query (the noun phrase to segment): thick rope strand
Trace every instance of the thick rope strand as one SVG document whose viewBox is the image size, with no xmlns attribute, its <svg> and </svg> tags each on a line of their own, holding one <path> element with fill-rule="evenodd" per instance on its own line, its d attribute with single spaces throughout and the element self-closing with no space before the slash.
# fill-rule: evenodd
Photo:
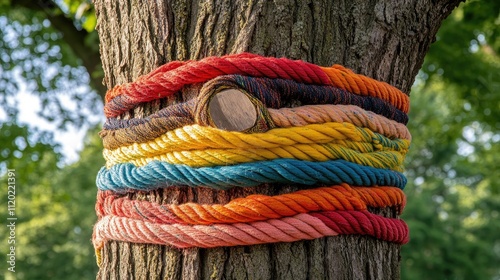
<svg viewBox="0 0 500 280">
<path fill-rule="evenodd" d="M 409 141 L 397 139 L 393 140 L 379 134 L 375 133 L 368 129 L 360 128 L 348 123 L 327 123 L 323 124 L 313 124 L 301 127 L 279 128 L 273 129 L 264 133 L 255 133 L 249 134 L 238 132 L 231 132 L 209 127 L 204 127 L 197 125 L 188 126 L 170 131 L 151 141 L 144 143 L 137 143 L 112 150 L 104 149 L 103 153 L 106 160 L 110 162 L 114 159 L 121 159 L 120 161 L 125 161 L 143 157 L 149 157 L 159 155 L 167 151 L 171 152 L 176 151 L 198 150 L 211 148 L 224 149 L 229 149 L 233 148 L 242 149 L 261 149 L 278 148 L 283 146 L 299 144 L 315 144 L 328 143 L 332 141 L 347 140 L 362 142 L 371 142 L 378 146 L 380 151 L 382 146 L 407 149 L 409 145 Z"/>
<path fill-rule="evenodd" d="M 311 124 L 321 124 L 331 122 L 336 122 L 341 123 L 345 122 L 350 123 L 356 126 L 369 129 L 376 133 L 383 135 L 391 139 L 397 138 L 411 140 L 411 134 L 405 125 L 398 123 L 369 111 L 364 110 L 356 106 L 350 105 L 308 105 L 291 108 L 269 109 L 270 114 L 274 123 L 278 127 L 292 127 L 305 126 Z"/>
<path fill-rule="evenodd" d="M 376 185 L 393 186 L 403 189 L 406 184 L 406 179 L 403 174 L 390 170 L 363 166 L 340 160 L 321 162 L 312 162 L 283 159 L 269 161 L 248 163 L 231 166 L 224 166 L 193 168 L 182 165 L 174 165 L 163 162 L 153 161 L 142 167 L 137 167 L 130 163 L 118 164 L 108 169 L 104 167 L 99 171 L 96 181 L 99 190 L 110 190 L 121 193 L 131 190 L 139 190 L 143 191 L 152 190 L 162 187 L 175 186 L 187 186 L 194 187 L 203 186 L 223 190 L 235 187 L 251 187 L 266 183 L 276 183 L 312 185 L 317 184 L 331 185 L 343 183 L 360 186 L 372 186 Z"/>
<path fill-rule="evenodd" d="M 373 214 L 365 210 L 361 211 L 332 211 L 316 212 L 309 214 L 300 214 L 290 217 L 247 223 L 200 225 L 168 224 L 158 224 L 126 218 L 113 216 L 105 216 L 95 225 L 93 242 L 96 249 L 101 249 L 105 241 L 110 239 L 138 243 L 144 243 L 168 245 L 178 248 L 187 248 L 192 247 L 209 248 L 225 246 L 253 245 L 258 244 L 282 242 L 292 242 L 300 240 L 307 240 L 340 234 L 353 234 L 370 235 L 379 239 L 400 244 L 408 243 L 408 227 L 401 219 L 386 218 Z"/>
<path fill-rule="evenodd" d="M 245 54 L 241 55 L 231 55 L 220 57 L 209 57 L 199 61 L 181 62 L 174 62 L 175 65 L 165 67 L 158 69 L 153 73 L 142 77 L 135 82 L 117 86 L 106 93 L 106 103 L 119 96 L 126 97 L 122 101 L 123 108 L 111 110 L 105 104 L 105 113 L 107 117 L 114 117 L 136 106 L 137 104 L 172 95 L 186 85 L 196 83 L 204 82 L 217 76 L 231 74 L 240 74 L 257 77 L 280 78 L 288 79 L 308 84 L 332 85 L 364 95 L 372 95 L 390 102 L 404 112 L 408 112 L 409 97 L 397 89 L 387 84 L 349 71 L 342 67 L 335 66 L 330 68 L 321 67 L 302 61 L 295 61 L 283 58 L 264 57 L 253 55 Z M 369 83 L 368 87 L 362 86 Z"/>
<path fill-rule="evenodd" d="M 406 126 L 389 119 L 383 116 L 362 109 L 353 105 L 308 105 L 292 108 L 269 109 L 269 114 L 276 127 L 292 127 L 305 126 L 311 124 L 321 124 L 331 122 L 344 123 L 342 122 L 350 123 L 358 127 L 370 129 L 374 132 L 385 136 L 391 139 L 401 138 L 402 139 L 411 140 L 411 136 Z M 103 144 L 106 149 L 114 149 L 135 143 L 140 143 L 151 140 L 169 131 L 185 126 L 194 124 L 195 121 L 192 113 L 178 113 L 186 116 L 174 116 L 170 109 L 166 114 L 157 114 L 149 116 L 145 118 L 125 120 L 113 119 L 107 119 L 100 134 Z M 182 103 L 171 106 L 176 106 L 178 110 L 185 111 L 184 107 L 191 108 L 188 106 L 180 106 L 186 104 Z M 170 106 L 161 110 L 172 108 Z"/>
<path fill-rule="evenodd" d="M 202 225 L 162 224 L 155 224 L 121 217 L 105 216 L 94 226 L 94 234 L 93 241 L 96 251 L 101 249 L 107 240 L 116 240 L 137 243 L 143 243 L 167 245 L 177 248 L 188 248 L 192 247 L 209 248 L 224 246 L 250 245 L 280 242 L 289 242 L 319 238 L 325 236 L 333 236 L 338 234 L 325 225 L 319 218 L 306 214 L 300 214 L 293 217 L 250 223 L 224 224 L 212 225 L 208 226 Z"/>
<path fill-rule="evenodd" d="M 402 172 L 403 170 L 403 162 L 407 150 L 400 151 L 396 151 L 388 149 L 376 150 L 371 146 L 365 145 L 365 151 L 361 152 L 347 148 L 341 145 L 328 143 L 319 145 L 315 144 L 308 145 L 304 144 L 267 149 L 209 149 L 166 153 L 153 156 L 131 158 L 124 154 L 119 154 L 120 157 L 113 158 L 105 157 L 107 160 L 106 167 L 109 168 L 116 164 L 125 163 L 131 163 L 136 166 L 144 166 L 153 161 L 160 161 L 172 164 L 184 165 L 195 168 L 202 167 L 209 167 L 225 165 L 230 165 L 278 159 L 294 159 L 306 161 L 322 162 L 326 161 L 339 159 L 365 166 L 369 166 L 377 168 L 384 168 Z"/>
<path fill-rule="evenodd" d="M 146 201 L 132 200 L 125 196 L 119 197 L 109 192 L 99 192 L 96 207 L 96 211 L 99 217 L 109 215 L 123 217 L 155 223 L 205 225 L 219 223 L 245 223 L 292 216 L 302 213 L 317 211 L 358 210 L 365 210 L 369 207 L 396 207 L 399 215 L 403 209 L 406 202 L 405 194 L 400 189 L 393 187 L 351 187 L 345 183 L 340 185 L 313 189 L 302 190 L 287 194 L 273 196 L 259 195 L 251 195 L 244 198 L 233 199 L 228 204 L 208 204 L 186 203 L 178 205 L 174 204 L 162 204 Z"/>
</svg>

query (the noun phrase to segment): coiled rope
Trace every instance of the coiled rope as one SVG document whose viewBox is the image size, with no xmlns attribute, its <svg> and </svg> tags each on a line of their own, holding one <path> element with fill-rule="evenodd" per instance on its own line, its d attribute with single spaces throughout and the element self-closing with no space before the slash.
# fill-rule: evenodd
<svg viewBox="0 0 500 280">
<path fill-rule="evenodd" d="M 399 215 L 404 208 L 406 201 L 404 194 L 400 189 L 392 187 L 352 187 L 344 183 L 341 185 L 296 191 L 292 193 L 274 196 L 258 195 L 251 195 L 244 198 L 235 199 L 226 204 L 199 204 L 195 203 L 173 204 L 162 204 L 146 201 L 132 200 L 125 196 L 118 196 L 108 191 L 99 192 L 95 210 L 100 217 L 108 215 L 123 217 L 155 223 L 170 224 L 189 224 L 198 225 L 242 223 L 246 223 L 293 216 L 299 214 L 319 211 L 356 210 L 365 210 L 369 207 L 397 207 Z"/>
<path fill-rule="evenodd" d="M 402 164 L 410 145 L 411 136 L 406 127 L 409 97 L 390 85 L 355 73 L 341 66 L 321 67 L 302 61 L 245 54 L 238 54 L 185 62 L 173 61 L 131 83 L 116 86 L 106 94 L 105 114 L 108 118 L 100 134 L 103 140 L 106 164 L 97 175 L 98 196 L 96 210 L 99 219 L 94 228 L 93 238 L 98 264 L 102 262 L 101 251 L 107 240 L 169 245 L 178 248 L 200 247 L 205 248 L 297 241 L 346 234 L 369 235 L 379 239 L 402 244 L 408 242 L 408 227 L 401 219 L 383 217 L 369 212 L 370 208 L 392 207 L 399 215 L 407 202 L 402 190 L 406 184 Z M 234 199 L 225 204 L 163 204 L 129 198 L 127 193 L 169 187 L 204 187 L 225 190 L 235 187 L 255 187 L 264 184 L 296 184 L 301 190 L 273 196 L 253 195 Z M 208 108 L 213 96 L 227 89 L 235 89 L 243 93 L 256 108 L 257 118 L 253 126 L 241 132 L 227 131 L 216 128 Z M 199 89 L 198 95 L 182 103 L 173 104 L 143 118 L 121 119 L 120 115 L 141 103 L 156 100 L 176 94 L 186 86 L 192 86 Z M 287 109 L 290 103 L 302 106 Z"/>
<path fill-rule="evenodd" d="M 387 169 L 375 168 L 356 164 L 341 160 L 321 162 L 313 162 L 285 159 L 278 159 L 269 161 L 247 163 L 230 166 L 222 166 L 195 168 L 183 165 L 171 164 L 160 161 L 153 161 L 142 167 L 137 167 L 130 163 L 117 164 L 108 169 L 103 166 L 97 176 L 97 187 L 101 190 L 112 190 L 118 192 L 125 192 L 131 189 L 144 191 L 157 189 L 161 186 L 165 187 L 177 185 L 195 187 L 201 186 L 224 190 L 234 187 L 252 187 L 267 183 L 301 184 L 305 185 L 328 184 L 326 185 L 345 183 L 352 185 L 365 186 L 382 185 L 403 188 L 407 182 L 405 176 L 401 173 Z"/>
<path fill-rule="evenodd" d="M 210 125 L 210 119 L 206 113 L 209 100 L 214 94 L 227 89 L 235 89 L 247 93 L 251 98 L 255 98 L 254 102 L 260 112 L 263 124 L 260 128 L 271 129 L 274 125 L 272 117 L 268 117 L 270 110 L 282 108 L 284 104 L 292 102 L 299 102 L 304 105 L 311 104 L 326 104 L 355 105 L 362 109 L 372 111 L 376 114 L 396 121 L 405 124 L 408 119 L 407 115 L 386 102 L 370 96 L 366 97 L 358 96 L 334 87 L 317 86 L 301 84 L 288 80 L 244 77 L 240 76 L 222 76 L 209 81 L 200 89 L 200 93 L 196 100 L 193 99 L 185 102 L 169 106 L 147 117 L 123 120 L 115 118 L 108 118 L 101 133 L 105 147 L 109 147 L 115 138 L 125 142 L 111 146 L 112 148 L 137 142 L 145 142 L 159 136 L 166 131 L 175 129 L 195 122 L 201 125 Z M 112 133 L 114 137 L 106 137 L 108 133 Z M 128 128 L 133 129 L 132 133 L 128 133 Z"/>
<path fill-rule="evenodd" d="M 112 150 L 105 149 L 104 154 L 108 168 L 114 164 L 131 160 L 156 156 L 166 153 L 163 151 L 184 153 L 191 150 L 221 149 L 244 149 L 255 154 L 259 154 L 258 148 L 263 154 L 265 149 L 288 149 L 289 158 L 302 153 L 294 147 L 300 144 L 325 144 L 334 141 L 340 141 L 351 150 L 355 147 L 347 145 L 345 140 L 370 143 L 373 147 L 372 151 L 383 151 L 384 147 L 405 153 L 409 146 L 409 141 L 399 139 L 393 140 L 364 128 L 357 127 L 349 123 L 326 123 L 324 124 L 315 124 L 298 127 L 284 128 L 279 128 L 263 133 L 255 133 L 249 134 L 237 132 L 230 132 L 208 127 L 203 127 L 198 125 L 188 126 L 170 131 L 151 141 L 144 143 L 137 143 Z M 172 162 L 192 166 L 189 162 Z M 226 158 L 225 154 L 220 157 Z M 239 152 L 233 151 L 233 154 Z"/>
<path fill-rule="evenodd" d="M 321 124 L 330 122 L 343 123 L 350 123 L 361 128 L 366 128 L 376 133 L 384 135 L 391 139 L 399 138 L 404 139 L 411 140 L 411 136 L 406 126 L 382 116 L 353 105 L 334 105 L 326 104 L 324 105 L 308 105 L 292 108 L 268 109 L 269 114 L 272 122 L 276 127 L 296 127 L 305 126 L 311 124 Z M 154 114 L 143 118 L 137 118 L 125 120 L 113 118 L 108 118 L 100 135 L 106 149 L 114 149 L 135 143 L 142 143 L 157 138 L 168 131 L 193 124 L 196 118 L 193 114 L 192 109 L 193 100 L 187 102 L 173 105 L 165 108 Z M 171 107 L 178 107 L 175 111 Z"/>
<path fill-rule="evenodd" d="M 163 224 L 151 223 L 133 219 L 113 216 L 105 216 L 94 226 L 94 245 L 99 251 L 106 239 L 134 242 L 169 245 L 179 248 L 199 247 L 208 248 L 227 246 L 250 245 L 280 242 L 292 242 L 300 240 L 306 240 L 341 234 L 352 234 L 369 235 L 382 240 L 403 244 L 408 241 L 408 229 L 406 224 L 398 219 L 384 218 L 364 210 L 359 211 L 332 211 L 316 212 L 308 214 L 300 214 L 290 217 L 247 223 L 199 225 L 171 224 Z"/>
<path fill-rule="evenodd" d="M 166 64 L 149 74 L 141 77 L 135 82 L 116 86 L 106 94 L 106 104 L 104 110 L 107 117 L 115 117 L 135 107 L 137 104 L 172 95 L 180 90 L 186 85 L 197 83 L 202 83 L 221 75 L 238 74 L 248 76 L 287 79 L 306 84 L 331 85 L 356 94 L 367 96 L 373 96 L 388 101 L 399 109 L 407 113 L 409 108 L 409 97 L 397 89 L 385 83 L 360 75 L 355 74 L 351 71 L 339 65 L 331 67 L 320 67 L 303 61 L 280 58 L 264 57 L 253 54 L 237 54 L 220 57 L 209 57 L 199 61 L 175 62 Z M 115 103 L 119 106 L 111 106 Z"/>
</svg>

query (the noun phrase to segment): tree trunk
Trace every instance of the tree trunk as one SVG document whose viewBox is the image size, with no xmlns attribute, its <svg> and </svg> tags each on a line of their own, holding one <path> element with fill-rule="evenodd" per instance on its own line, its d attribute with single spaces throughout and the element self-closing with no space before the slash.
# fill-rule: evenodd
<svg viewBox="0 0 500 280">
<path fill-rule="evenodd" d="M 207 56 L 241 52 L 245 51 L 262 55 L 300 59 L 324 66 L 341 64 L 357 72 L 388 83 L 408 93 L 418 71 L 441 22 L 460 1 L 456 0 L 408 0 L 296 1 L 288 0 L 260 1 L 187 0 L 127 1 L 95 0 L 101 55 L 105 76 L 104 84 L 109 88 L 119 84 L 129 82 L 171 60 L 199 59 Z M 227 247 L 211 249 L 176 249 L 165 246 L 119 242 L 106 242 L 103 251 L 103 262 L 98 274 L 99 279 L 400 279 L 400 246 L 365 236 L 336 236 L 307 241 L 249 246 Z M 204 188 L 169 188 L 132 195 L 137 198 L 167 203 L 182 203 L 190 201 L 202 203 L 226 203 L 232 199 L 255 193 L 274 194 L 293 192 L 299 188 L 293 185 L 282 186 L 267 185 L 255 188 L 237 188 L 226 191 L 216 191 Z M 169 99 L 165 102 L 153 102 L 135 110 L 135 117 L 148 114 L 170 103 L 189 98 L 193 95 L 186 89 L 181 96 Z M 396 217 L 395 209 L 370 209 L 381 216 Z"/>
</svg>

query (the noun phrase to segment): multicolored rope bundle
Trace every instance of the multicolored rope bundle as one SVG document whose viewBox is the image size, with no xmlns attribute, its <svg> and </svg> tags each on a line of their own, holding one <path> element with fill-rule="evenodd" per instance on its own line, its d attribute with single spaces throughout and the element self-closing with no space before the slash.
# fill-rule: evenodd
<svg viewBox="0 0 500 280">
<path fill-rule="evenodd" d="M 117 86 L 107 93 L 105 109 L 107 120 L 100 134 L 103 140 L 106 164 L 97 175 L 98 192 L 96 210 L 99 219 L 94 228 L 93 240 L 99 265 L 101 261 L 101 250 L 107 240 L 160 244 L 181 248 L 198 247 L 204 248 L 298 241 L 345 234 L 361 234 L 400 244 L 408 242 L 408 226 L 398 218 L 388 218 L 371 213 L 368 209 L 392 207 L 400 214 L 407 200 L 402 191 L 407 181 L 402 172 L 404 158 L 410 146 L 411 136 L 406 127 L 409 97 L 392 86 L 355 73 L 341 66 L 321 67 L 302 61 L 259 56 L 245 53 L 185 62 L 175 61 L 162 66 L 134 82 Z M 164 188 L 192 187 L 225 190 L 235 187 L 254 187 L 271 183 L 300 184 L 302 189 L 295 192 L 272 196 L 254 195 L 234 199 L 225 204 L 200 204 L 196 203 L 170 204 L 131 199 L 126 193 Z M 234 89 L 243 93 L 256 108 L 257 118 L 253 126 L 241 132 L 223 130 L 216 127 L 209 110 L 209 103 L 215 95 L 226 89 Z M 120 115 L 142 103 L 153 101 L 177 94 L 187 86 L 198 89 L 198 94 L 189 100 L 167 106 L 148 116 L 127 119 Z"/>
</svg>

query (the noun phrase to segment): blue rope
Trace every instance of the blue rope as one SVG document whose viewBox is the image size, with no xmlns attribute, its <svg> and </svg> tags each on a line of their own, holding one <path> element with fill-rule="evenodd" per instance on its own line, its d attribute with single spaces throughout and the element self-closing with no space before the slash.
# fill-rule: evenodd
<svg viewBox="0 0 500 280">
<path fill-rule="evenodd" d="M 183 165 L 177 165 L 159 161 L 153 161 L 142 167 L 137 167 L 130 163 L 117 164 L 108 169 L 104 167 L 98 173 L 96 182 L 99 189 L 104 190 L 112 190 L 118 192 L 125 192 L 129 189 L 146 191 L 164 187 L 181 185 L 194 187 L 203 186 L 223 190 L 233 187 L 251 187 L 266 183 L 291 183 L 308 185 L 321 184 L 334 184 L 345 183 L 357 186 L 370 186 L 374 185 L 395 186 L 403 189 L 407 181 L 405 176 L 401 173 L 387 169 L 380 169 L 356 164 L 342 160 L 338 160 L 322 162 L 313 162 L 288 159 L 275 159 L 277 160 L 255 162 L 236 165 L 195 168 Z"/>
</svg>

